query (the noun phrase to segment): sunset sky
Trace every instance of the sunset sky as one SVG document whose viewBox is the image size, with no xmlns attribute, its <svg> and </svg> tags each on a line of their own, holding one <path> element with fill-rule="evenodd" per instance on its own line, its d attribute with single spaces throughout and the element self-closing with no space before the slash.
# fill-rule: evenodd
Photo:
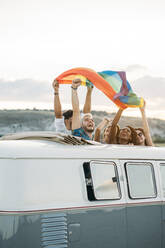
<svg viewBox="0 0 165 248">
<path fill-rule="evenodd" d="M 129 81 L 132 87 L 137 94 L 145 98 L 147 102 L 147 112 L 148 116 L 165 119 L 165 48 L 165 36 L 164 32 L 165 20 L 165 0 L 124 0 L 104 0 L 100 1 L 94 0 L 17 0 L 12 1 L 6 0 L 0 0 L 0 59 L 1 63 L 0 70 L 0 109 L 7 108 L 53 108 L 53 91 L 51 86 L 53 79 L 66 70 L 76 67 L 88 67 L 96 71 L 109 70 L 125 70 Z M 111 102 L 100 92 L 96 89 L 94 89 L 92 100 L 92 109 L 99 109 L 109 111 L 117 111 L 116 106 Z M 69 86 L 61 86 L 60 93 L 63 109 L 70 107 L 70 95 L 71 91 Z M 79 91 L 81 107 L 83 103 L 86 90 L 84 86 Z M 139 111 L 128 109 L 124 114 L 133 115 L 139 115 Z"/>
</svg>

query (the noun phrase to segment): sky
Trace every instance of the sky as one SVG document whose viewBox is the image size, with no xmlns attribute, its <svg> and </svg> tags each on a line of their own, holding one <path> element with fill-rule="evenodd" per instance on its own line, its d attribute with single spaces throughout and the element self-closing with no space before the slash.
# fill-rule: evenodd
<svg viewBox="0 0 165 248">
<path fill-rule="evenodd" d="M 165 39 L 164 29 L 165 23 L 165 0 L 112 0 L 69 0 L 16 0 L 12 1 L 8 0 L 0 0 L 0 109 L 25 108 L 53 108 L 53 94 L 52 83 L 53 79 L 66 70 L 77 67 L 87 67 L 96 71 L 109 70 L 122 70 L 126 71 L 127 77 L 132 87 L 137 94 L 145 98 L 147 103 L 147 113 L 149 117 L 161 118 L 164 119 L 165 101 L 164 95 L 165 89 L 165 47 L 164 49 Z M 92 109 L 96 109 L 110 111 L 116 111 L 117 107 L 111 102 L 100 92 L 95 88 L 92 97 Z M 63 108 L 64 109 L 71 107 L 70 87 L 66 86 L 60 86 L 60 96 Z M 86 90 L 83 86 L 79 90 L 80 102 L 80 106 L 83 106 Z M 126 115 L 138 116 L 140 112 L 136 109 L 128 109 L 124 111 Z"/>
</svg>

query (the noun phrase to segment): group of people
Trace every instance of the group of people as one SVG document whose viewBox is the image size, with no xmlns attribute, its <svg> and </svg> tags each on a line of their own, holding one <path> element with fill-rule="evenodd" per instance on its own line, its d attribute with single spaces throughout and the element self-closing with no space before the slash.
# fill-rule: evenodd
<svg viewBox="0 0 165 248">
<path fill-rule="evenodd" d="M 95 123 L 92 116 L 91 111 L 91 98 L 93 87 L 87 87 L 87 92 L 85 102 L 82 113 L 80 113 L 79 102 L 77 91 L 78 88 L 81 84 L 81 79 L 76 78 L 72 82 L 71 88 L 72 96 L 72 110 L 69 110 L 62 113 L 62 109 L 60 100 L 59 95 L 59 84 L 57 80 L 54 80 L 53 84 L 54 92 L 54 104 L 55 120 L 54 124 L 55 126 L 56 132 L 60 132 L 68 134 L 71 134 L 75 136 L 81 137 L 87 140 L 92 140 L 106 144 L 136 145 L 153 146 L 153 144 L 149 129 L 149 127 L 145 112 L 145 101 L 144 106 L 140 108 L 140 111 L 142 116 L 142 120 L 143 128 L 134 128 L 130 126 L 127 126 L 123 128 L 119 127 L 118 123 L 122 114 L 123 110 L 120 108 L 112 121 L 107 118 L 104 118 L 99 125 L 95 129 Z M 100 137 L 103 131 L 103 138 Z"/>
</svg>

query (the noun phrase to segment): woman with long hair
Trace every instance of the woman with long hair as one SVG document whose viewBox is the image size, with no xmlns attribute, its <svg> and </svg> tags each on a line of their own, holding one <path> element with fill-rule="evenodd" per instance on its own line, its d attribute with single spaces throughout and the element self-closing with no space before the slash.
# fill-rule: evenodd
<svg viewBox="0 0 165 248">
<path fill-rule="evenodd" d="M 121 129 L 120 129 L 119 133 L 117 137 L 117 144 L 128 145 L 133 145 L 133 135 L 132 128 L 129 126 L 127 126 L 125 127 Z"/>
<path fill-rule="evenodd" d="M 132 145 L 133 136 L 132 131 L 133 130 L 129 127 L 128 126 L 121 129 L 118 129 L 118 132 L 114 131 L 117 129 L 118 123 L 120 119 L 121 115 L 123 111 L 122 109 L 119 109 L 117 113 L 112 122 L 111 127 L 108 138 L 108 144 L 119 144 L 128 145 Z"/>
<path fill-rule="evenodd" d="M 150 146 L 154 146 L 150 133 L 148 122 L 146 116 L 145 110 L 146 104 L 145 100 L 144 102 L 144 106 L 140 108 L 139 107 L 142 117 L 142 122 L 143 128 L 139 127 L 140 128 L 132 128 L 133 136 L 133 144 L 136 145 Z"/>
<path fill-rule="evenodd" d="M 101 131 L 106 125 L 108 126 L 104 129 L 103 136 L 103 143 L 112 144 L 132 144 L 132 138 L 133 140 L 132 134 L 132 130 L 128 127 L 121 129 L 120 128 L 118 124 L 119 121 L 122 113 L 124 111 L 121 109 L 119 109 L 114 118 L 112 122 L 111 122 L 106 118 L 104 118 L 102 122 L 98 125 L 95 132 L 95 136 L 94 140 L 98 142 L 100 142 Z"/>
<path fill-rule="evenodd" d="M 95 141 L 101 142 L 100 141 L 101 130 L 107 125 L 108 126 L 104 129 L 103 136 L 103 143 L 111 144 L 134 145 L 153 146 L 152 138 L 151 137 L 148 122 L 146 116 L 145 110 L 146 104 L 144 100 L 144 106 L 139 108 L 142 116 L 142 120 L 143 128 L 134 128 L 130 126 L 127 126 L 121 129 L 119 128 L 118 123 L 120 119 L 121 115 L 123 111 L 122 109 L 119 109 L 111 123 L 110 122 L 107 118 L 104 118 L 102 122 L 100 123 L 96 129 L 95 134 Z"/>
</svg>

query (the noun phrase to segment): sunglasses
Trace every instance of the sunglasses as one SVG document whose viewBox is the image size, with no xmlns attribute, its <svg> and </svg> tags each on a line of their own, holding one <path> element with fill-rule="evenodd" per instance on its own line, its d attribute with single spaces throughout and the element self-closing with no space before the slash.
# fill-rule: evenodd
<svg viewBox="0 0 165 248">
<path fill-rule="evenodd" d="M 140 137 L 142 137 L 143 133 L 141 132 L 136 134 Z"/>
</svg>

